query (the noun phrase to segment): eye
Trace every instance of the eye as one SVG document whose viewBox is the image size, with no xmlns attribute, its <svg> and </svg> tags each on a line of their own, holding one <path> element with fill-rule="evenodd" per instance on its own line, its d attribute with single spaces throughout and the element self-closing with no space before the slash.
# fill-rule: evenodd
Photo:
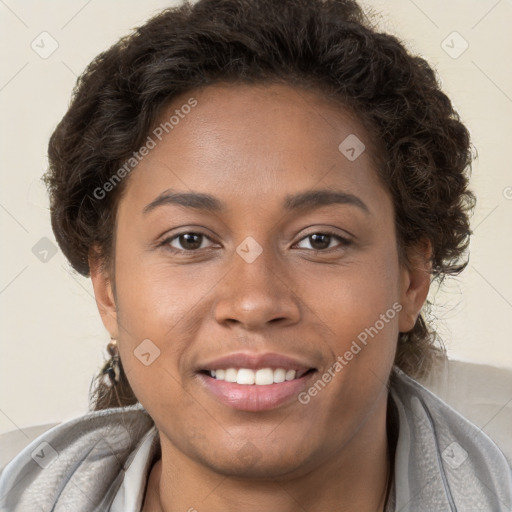
<svg viewBox="0 0 512 512">
<path fill-rule="evenodd" d="M 184 232 L 175 235 L 164 240 L 161 245 L 165 246 L 174 252 L 183 252 L 194 251 L 198 249 L 203 249 L 208 247 L 204 245 L 205 240 L 210 240 L 205 234 L 197 232 Z"/>
<path fill-rule="evenodd" d="M 308 241 L 310 247 L 299 247 L 313 250 L 318 251 L 326 251 L 327 249 L 331 249 L 336 248 L 336 245 L 332 246 L 332 242 L 338 242 L 338 248 L 344 248 L 350 245 L 352 242 L 346 238 L 332 232 L 315 232 L 317 233 L 312 233 L 303 238 L 298 244 L 304 241 Z"/>
</svg>

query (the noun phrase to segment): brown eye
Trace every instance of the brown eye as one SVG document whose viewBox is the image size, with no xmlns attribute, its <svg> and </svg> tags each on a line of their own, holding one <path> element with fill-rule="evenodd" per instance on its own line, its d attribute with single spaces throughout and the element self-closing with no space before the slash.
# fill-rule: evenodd
<svg viewBox="0 0 512 512">
<path fill-rule="evenodd" d="M 331 240 L 331 235 L 325 234 L 313 234 L 308 237 L 313 248 L 313 249 L 317 250 L 321 250 L 326 249 L 329 247 Z"/>
<path fill-rule="evenodd" d="M 202 235 L 194 233 L 188 233 L 179 235 L 178 240 L 182 247 L 186 250 L 192 250 L 200 248 L 202 240 Z"/>
<path fill-rule="evenodd" d="M 301 240 L 299 244 L 306 240 L 309 242 L 310 247 L 299 247 L 319 251 L 324 251 L 328 249 L 336 248 L 336 244 L 332 246 L 332 242 L 338 242 L 337 245 L 342 248 L 348 246 L 351 242 L 347 239 L 336 234 L 327 232 L 316 232 L 308 235 Z"/>
<path fill-rule="evenodd" d="M 203 243 L 206 240 L 210 240 L 207 236 L 201 233 L 189 232 L 185 232 L 166 239 L 162 244 L 165 245 L 170 246 L 171 249 L 179 252 L 190 251 L 194 251 L 201 248 L 204 248 Z"/>
</svg>

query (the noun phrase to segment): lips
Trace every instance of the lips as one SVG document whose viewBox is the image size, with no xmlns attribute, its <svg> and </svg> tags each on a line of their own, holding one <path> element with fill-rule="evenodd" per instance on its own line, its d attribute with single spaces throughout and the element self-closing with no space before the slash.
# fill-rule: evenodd
<svg viewBox="0 0 512 512">
<path fill-rule="evenodd" d="M 300 392 L 306 385 L 306 381 L 317 369 L 306 362 L 287 356 L 273 353 L 253 354 L 245 352 L 233 354 L 201 364 L 197 371 L 199 379 L 208 393 L 225 405 L 235 409 L 256 412 L 276 408 L 295 399 Z"/>
<path fill-rule="evenodd" d="M 238 369 L 242 368 L 254 370 L 269 368 L 273 370 L 280 369 L 296 371 L 297 376 L 301 376 L 311 369 L 315 369 L 313 365 L 307 363 L 291 357 L 274 353 L 257 354 L 245 352 L 239 352 L 206 362 L 200 365 L 199 371 L 216 371 L 220 369 L 226 370 L 232 368 Z"/>
</svg>

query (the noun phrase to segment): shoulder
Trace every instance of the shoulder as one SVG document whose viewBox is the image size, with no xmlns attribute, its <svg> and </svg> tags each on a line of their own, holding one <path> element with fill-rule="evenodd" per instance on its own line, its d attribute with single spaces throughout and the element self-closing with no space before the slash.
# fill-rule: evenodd
<svg viewBox="0 0 512 512">
<path fill-rule="evenodd" d="M 479 428 L 418 382 L 412 379 L 399 370 L 392 373 L 390 384 L 390 394 L 398 410 L 399 424 L 398 440 L 395 457 L 395 475 L 397 508 L 407 510 L 414 502 L 413 509 L 462 510 L 500 510 L 505 506 L 512 507 L 512 469 L 508 460 L 494 442 Z"/>
<path fill-rule="evenodd" d="M 84 509 L 101 509 L 102 500 L 111 499 L 121 484 L 124 466 L 142 439 L 154 426 L 152 419 L 140 404 L 131 406 L 92 412 L 54 427 L 33 441 L 6 466 L 0 477 L 0 509 L 12 511 L 53 510 L 56 504 L 64 506 L 68 504 L 73 505 L 73 510 L 80 511 L 76 503 L 84 503 Z"/>
</svg>

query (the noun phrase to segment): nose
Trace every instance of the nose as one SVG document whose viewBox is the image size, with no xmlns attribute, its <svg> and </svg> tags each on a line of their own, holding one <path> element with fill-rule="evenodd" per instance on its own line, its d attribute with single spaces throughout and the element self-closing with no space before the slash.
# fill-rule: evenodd
<svg viewBox="0 0 512 512">
<path fill-rule="evenodd" d="M 237 325 L 251 331 L 261 329 L 270 324 L 278 324 L 282 326 L 293 325 L 299 321 L 301 314 L 300 299 L 294 291 L 294 281 L 284 263 L 279 261 L 272 251 L 264 249 L 257 259 L 249 263 L 237 254 L 234 255 L 231 268 L 216 288 L 217 296 L 214 308 L 214 315 L 217 322 L 225 326 Z"/>
</svg>

